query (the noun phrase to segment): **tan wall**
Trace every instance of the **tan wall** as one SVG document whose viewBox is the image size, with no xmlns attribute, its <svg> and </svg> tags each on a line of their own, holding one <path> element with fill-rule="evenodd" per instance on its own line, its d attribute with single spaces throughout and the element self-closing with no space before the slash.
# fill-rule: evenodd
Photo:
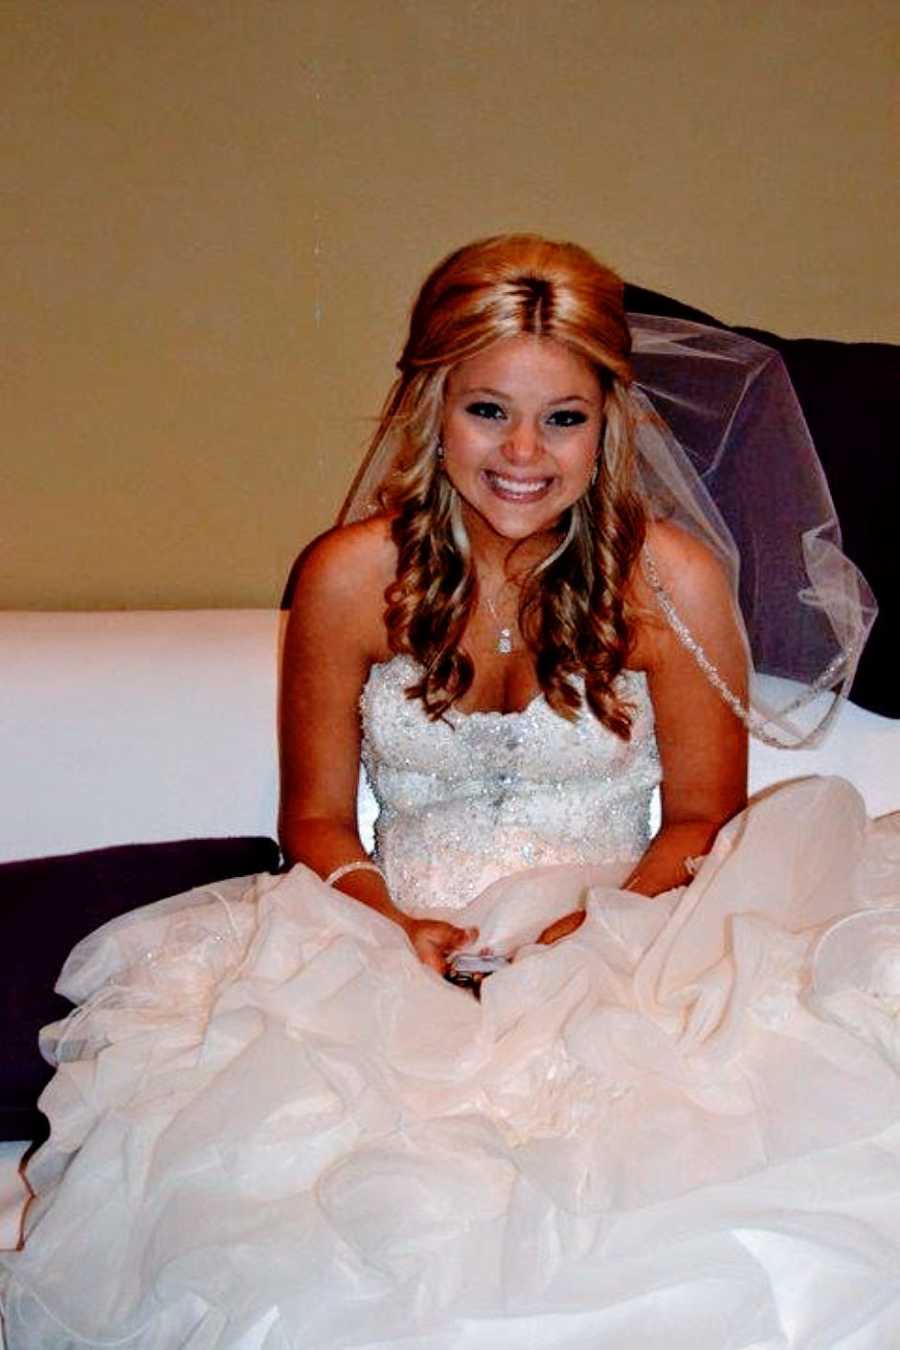
<svg viewBox="0 0 900 1350">
<path fill-rule="evenodd" d="M 1 0 L 0 68 L 6 196 L 2 209 L 3 480 L 0 501 L 0 603 L 10 608 L 271 605 L 295 550 L 331 520 L 390 378 L 408 303 L 422 272 L 447 249 L 481 234 L 522 227 L 583 241 L 629 276 L 733 320 L 799 335 L 898 339 L 893 229 L 898 214 L 887 93 L 896 50 L 895 0 Z"/>
</svg>

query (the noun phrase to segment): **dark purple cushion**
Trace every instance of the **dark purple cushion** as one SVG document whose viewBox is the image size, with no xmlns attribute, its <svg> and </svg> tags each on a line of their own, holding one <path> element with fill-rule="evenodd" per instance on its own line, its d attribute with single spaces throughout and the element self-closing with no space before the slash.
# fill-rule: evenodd
<svg viewBox="0 0 900 1350">
<path fill-rule="evenodd" d="M 276 870 L 280 859 L 276 842 L 264 837 L 239 837 L 118 846 L 81 853 L 0 864 L 0 920 L 3 937 L 0 954 L 0 1139 L 32 1139 L 46 1136 L 46 1122 L 34 1103 L 53 1072 L 38 1053 L 38 1032 L 42 1026 L 68 1014 L 72 1005 L 52 990 L 71 947 L 90 932 L 124 912 L 198 886 L 233 877 Z"/>
<path fill-rule="evenodd" d="M 879 615 L 862 658 L 851 694 L 856 703 L 888 717 L 900 717 L 900 682 L 895 675 L 893 650 L 900 627 L 900 550 L 896 548 L 894 514 L 900 495 L 900 459 L 893 444 L 900 415 L 900 347 L 884 343 L 849 343 L 817 339 L 788 339 L 760 330 L 740 326 L 734 330 L 779 350 L 791 378 L 823 466 L 841 526 L 845 550 L 867 578 L 879 604 Z M 679 317 L 724 328 L 729 327 L 710 315 L 643 288 L 626 285 L 626 307 L 633 312 Z"/>
</svg>

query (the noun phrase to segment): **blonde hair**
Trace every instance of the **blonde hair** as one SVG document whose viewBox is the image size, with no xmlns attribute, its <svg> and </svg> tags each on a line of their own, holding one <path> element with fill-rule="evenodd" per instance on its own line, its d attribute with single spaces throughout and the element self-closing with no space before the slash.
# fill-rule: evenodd
<svg viewBox="0 0 900 1350">
<path fill-rule="evenodd" d="M 643 542 L 646 523 L 643 505 L 635 490 L 631 423 L 624 393 L 630 380 L 630 335 L 624 311 L 622 280 L 579 246 L 530 235 L 506 235 L 472 243 L 451 254 L 430 273 L 415 302 L 396 380 L 385 405 L 369 454 L 387 441 L 397 447 L 394 468 L 378 494 L 381 507 L 390 514 L 398 558 L 396 581 L 387 590 L 386 626 L 391 649 L 411 655 L 421 667 L 422 677 L 408 690 L 434 719 L 443 715 L 471 686 L 475 665 L 460 645 L 477 598 L 477 580 L 457 493 L 442 469 L 437 451 L 447 377 L 454 366 L 506 338 L 528 334 L 559 341 L 591 364 L 605 393 L 603 437 L 595 482 L 560 522 L 564 543 L 526 577 L 520 598 L 520 625 L 547 702 L 563 717 L 574 719 L 583 703 L 572 676 L 583 676 L 586 702 L 601 722 L 624 739 L 630 735 L 631 710 L 613 686 L 627 659 L 631 633 L 625 598 L 626 585 Z"/>
</svg>

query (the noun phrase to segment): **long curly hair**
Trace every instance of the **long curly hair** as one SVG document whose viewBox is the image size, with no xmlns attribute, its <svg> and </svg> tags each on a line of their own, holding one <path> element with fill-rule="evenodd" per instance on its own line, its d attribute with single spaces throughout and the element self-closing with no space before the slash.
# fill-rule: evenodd
<svg viewBox="0 0 900 1350">
<path fill-rule="evenodd" d="M 573 677 L 582 676 L 587 706 L 606 727 L 628 740 L 633 710 L 614 688 L 629 653 L 632 619 L 626 599 L 627 582 L 644 540 L 647 516 L 635 487 L 632 427 L 624 393 L 630 381 L 630 341 L 620 278 L 576 244 L 552 242 L 533 235 L 504 235 L 469 244 L 448 256 L 427 278 L 415 302 L 396 381 L 388 397 L 370 449 L 370 456 L 386 443 L 395 454 L 392 470 L 379 490 L 379 506 L 390 515 L 398 559 L 396 579 L 387 590 L 385 620 L 391 650 L 413 656 L 423 673 L 407 694 L 421 700 L 429 716 L 439 718 L 463 696 L 472 683 L 475 665 L 461 643 L 478 596 L 478 582 L 458 494 L 441 467 L 438 450 L 447 376 L 454 366 L 505 338 L 532 334 L 562 343 L 592 365 L 604 393 L 604 423 L 596 480 L 559 522 L 560 545 L 525 577 L 520 596 L 519 623 L 546 700 L 561 717 L 575 719 L 584 701 Z"/>
</svg>

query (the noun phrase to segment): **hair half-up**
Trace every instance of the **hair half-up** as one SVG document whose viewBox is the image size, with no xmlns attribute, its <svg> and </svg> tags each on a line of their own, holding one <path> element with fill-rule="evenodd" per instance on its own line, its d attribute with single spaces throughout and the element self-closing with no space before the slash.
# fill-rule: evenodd
<svg viewBox="0 0 900 1350">
<path fill-rule="evenodd" d="M 422 676 L 407 693 L 421 699 L 430 717 L 441 717 L 471 686 L 475 665 L 460 645 L 475 597 L 476 579 L 458 495 L 445 476 L 432 466 L 430 474 L 414 464 L 406 475 L 408 495 L 398 505 L 392 520 L 392 535 L 398 551 L 397 578 L 387 591 L 386 627 L 391 650 L 411 654 L 422 669 Z"/>
<path fill-rule="evenodd" d="M 430 718 L 442 717 L 471 687 L 475 666 L 461 644 L 477 599 L 477 579 L 458 495 L 440 465 L 439 444 L 446 379 L 455 365 L 505 338 L 528 334 L 560 341 L 592 365 L 604 391 L 604 430 L 595 482 L 560 522 L 560 539 L 568 542 L 526 576 L 520 599 L 520 628 L 534 656 L 537 676 L 548 703 L 564 718 L 576 717 L 584 701 L 604 725 L 624 739 L 630 735 L 632 710 L 614 687 L 630 653 L 631 619 L 626 601 L 628 582 L 643 543 L 646 526 L 644 507 L 635 488 L 631 426 L 622 393 L 630 380 L 630 336 L 624 313 L 621 280 L 583 249 L 526 235 L 497 237 L 464 247 L 439 265 L 424 284 L 412 312 L 409 337 L 398 365 L 400 374 L 386 402 L 369 456 L 387 441 L 394 450 L 392 471 L 379 490 L 379 504 L 389 515 L 398 555 L 396 579 L 386 591 L 386 627 L 391 650 L 412 656 L 422 672 L 407 694 L 421 700 Z M 584 700 L 573 679 L 584 680 Z"/>
</svg>

